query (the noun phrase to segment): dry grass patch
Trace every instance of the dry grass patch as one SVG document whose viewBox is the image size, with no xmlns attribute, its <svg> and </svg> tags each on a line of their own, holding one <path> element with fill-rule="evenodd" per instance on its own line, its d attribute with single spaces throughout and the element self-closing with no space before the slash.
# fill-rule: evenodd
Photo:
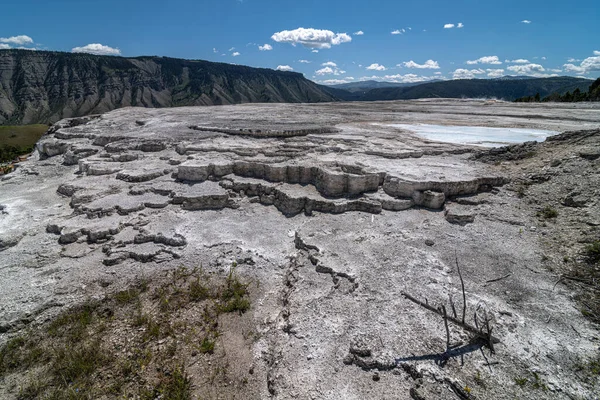
<svg viewBox="0 0 600 400">
<path fill-rule="evenodd" d="M 213 398 L 220 394 L 252 392 L 248 371 L 252 371 L 251 347 L 254 336 L 252 317 L 246 313 L 251 307 L 248 284 L 242 281 L 233 265 L 227 277 L 208 274 L 199 269 L 180 268 L 163 276 L 141 281 L 126 290 L 117 292 L 97 301 L 89 301 L 67 310 L 42 327 L 13 338 L 0 349 L 0 379 L 12 384 L 8 391 L 17 399 L 98 399 L 107 398 L 170 399 Z M 223 335 L 229 337 L 227 341 L 221 340 Z M 243 368 L 231 368 L 232 363 Z"/>
</svg>

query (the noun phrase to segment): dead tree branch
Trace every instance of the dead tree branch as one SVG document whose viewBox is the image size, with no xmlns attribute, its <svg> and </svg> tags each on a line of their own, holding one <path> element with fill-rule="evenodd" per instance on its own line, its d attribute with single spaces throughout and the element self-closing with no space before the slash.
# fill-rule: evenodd
<svg viewBox="0 0 600 400">
<path fill-rule="evenodd" d="M 464 322 L 464 315 L 463 317 L 463 321 L 460 320 L 451 316 L 446 316 L 447 320 L 469 332 L 473 334 L 477 337 L 493 344 L 500 343 L 499 339 L 491 335 L 491 333 L 486 333 L 469 324 Z M 443 312 L 433 307 L 426 303 L 420 301 L 406 292 L 401 292 L 400 294 L 407 299 L 420 306 L 443 317 L 444 317 Z"/>
</svg>

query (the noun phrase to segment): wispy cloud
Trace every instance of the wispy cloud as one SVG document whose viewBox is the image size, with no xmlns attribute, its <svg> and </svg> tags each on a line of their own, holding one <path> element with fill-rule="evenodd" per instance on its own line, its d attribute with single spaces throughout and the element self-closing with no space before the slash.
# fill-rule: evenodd
<svg viewBox="0 0 600 400">
<path fill-rule="evenodd" d="M 384 71 L 388 69 L 383 65 L 381 65 L 377 63 L 374 63 L 366 67 L 367 70 L 369 70 Z"/>
<path fill-rule="evenodd" d="M 310 28 L 306 29 L 301 27 L 294 30 L 285 30 L 272 35 L 272 40 L 282 43 L 289 43 L 295 46 L 295 45 L 299 44 L 305 47 L 315 49 L 329 49 L 333 45 L 340 45 L 340 44 L 349 42 L 353 39 L 348 34 L 344 33 L 335 33 L 329 30 L 323 30 Z"/>
<path fill-rule="evenodd" d="M 307 64 L 311 63 L 311 61 L 303 59 L 297 61 L 301 63 L 305 63 Z"/>
<path fill-rule="evenodd" d="M 515 65 L 507 67 L 508 70 L 512 72 L 516 73 L 520 75 L 531 75 L 541 73 L 545 71 L 545 69 L 542 65 L 538 64 L 531 63 L 529 64 L 519 65 Z"/>
<path fill-rule="evenodd" d="M 526 20 L 522 20 L 521 23 L 527 24 L 531 24 L 532 22 L 532 21 L 525 19 Z"/>
<path fill-rule="evenodd" d="M 279 66 L 275 69 L 279 71 L 290 72 L 294 70 L 291 66 L 287 65 L 277 65 Z"/>
<path fill-rule="evenodd" d="M 585 59 L 578 65 L 573 64 L 571 63 L 563 65 L 565 71 L 569 72 L 573 72 L 581 74 L 587 74 L 591 72 L 596 72 L 600 71 L 600 51 L 593 51 L 594 56 Z"/>
<path fill-rule="evenodd" d="M 407 62 L 402 63 L 402 65 L 398 64 L 397 66 L 403 66 L 408 68 L 427 69 L 440 69 L 438 62 L 430 59 L 431 60 L 427 60 L 424 64 L 419 64 L 411 60 Z"/>
<path fill-rule="evenodd" d="M 74 47 L 71 52 L 78 53 L 88 53 L 98 55 L 120 55 L 121 53 L 120 49 L 111 47 L 97 43 L 94 43 L 79 47 Z"/>
<path fill-rule="evenodd" d="M 482 69 L 456 69 L 453 73 L 453 79 L 471 79 L 476 78 L 477 75 L 481 75 L 486 73 L 486 71 Z"/>
<path fill-rule="evenodd" d="M 269 51 L 273 50 L 273 47 L 269 44 L 265 44 L 261 46 L 259 45 L 258 47 L 260 51 Z"/>
<path fill-rule="evenodd" d="M 337 67 L 337 64 L 333 62 L 330 61 L 320 64 L 325 67 L 327 66 L 332 67 Z"/>
<path fill-rule="evenodd" d="M 498 65 L 503 63 L 499 60 L 498 56 L 485 56 L 476 60 L 472 60 L 466 61 L 466 64 L 472 65 L 477 64 L 491 64 Z"/>
<path fill-rule="evenodd" d="M 361 30 L 358 31 L 353 33 L 353 35 L 358 36 L 360 36 L 364 35 L 364 32 Z"/>
<path fill-rule="evenodd" d="M 530 61 L 526 59 L 517 59 L 513 60 L 506 60 L 506 62 L 518 64 L 526 64 L 530 63 Z"/>
<path fill-rule="evenodd" d="M 32 44 L 34 42 L 32 38 L 26 35 L 17 35 L 19 36 L 14 36 L 6 38 L 2 37 L 0 37 L 0 43 L 3 43 L 11 45 L 18 45 L 20 46 Z"/>
</svg>

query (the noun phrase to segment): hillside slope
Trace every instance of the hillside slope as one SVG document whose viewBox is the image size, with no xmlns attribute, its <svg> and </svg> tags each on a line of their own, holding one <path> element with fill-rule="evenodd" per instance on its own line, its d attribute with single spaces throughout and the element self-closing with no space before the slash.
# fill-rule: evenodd
<svg viewBox="0 0 600 400">
<path fill-rule="evenodd" d="M 229 64 L 156 57 L 127 58 L 84 54 L 38 51 L 12 50 L 0 50 L 0 124 L 24 124 L 54 122 L 64 118 L 104 112 L 127 106 L 162 107 L 197 105 L 214 105 L 259 102 L 313 102 L 334 101 L 335 97 L 297 73 L 247 67 Z"/>
<path fill-rule="evenodd" d="M 587 92 L 588 88 L 593 82 L 592 80 L 564 76 L 564 77 L 539 78 L 525 77 L 505 77 L 497 79 L 469 79 L 432 82 L 400 86 L 376 87 L 361 92 L 353 89 L 361 82 L 353 83 L 351 88 L 338 86 L 321 87 L 331 95 L 345 101 L 370 101 L 393 100 L 406 100 L 424 98 L 497 98 L 511 101 L 524 96 L 534 95 L 538 92 L 543 97 L 556 93 L 563 94 L 569 91 L 572 92 L 578 88 L 583 92 Z"/>
<path fill-rule="evenodd" d="M 509 80 L 476 79 L 456 80 L 421 84 L 417 86 L 400 88 L 383 88 L 370 90 L 361 99 L 366 101 L 429 98 L 495 98 L 507 100 L 512 100 L 527 95 L 538 93 L 543 97 L 555 93 L 564 93 L 579 88 L 586 91 L 593 81 L 587 79 L 568 77 L 554 77 L 550 78 L 513 79 Z"/>
</svg>

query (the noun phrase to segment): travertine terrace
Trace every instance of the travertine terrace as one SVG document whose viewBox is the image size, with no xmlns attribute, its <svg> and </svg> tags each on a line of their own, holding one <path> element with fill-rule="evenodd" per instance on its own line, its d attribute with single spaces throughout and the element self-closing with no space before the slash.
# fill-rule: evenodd
<svg viewBox="0 0 600 400">
<path fill-rule="evenodd" d="M 134 277 L 183 265 L 198 266 L 225 273 L 234 261 L 242 275 L 259 283 L 250 309 L 261 337 L 251 344 L 255 374 L 249 397 L 315 399 L 409 398 L 415 391 L 429 399 L 459 398 L 466 385 L 474 398 L 595 398 L 598 387 L 579 378 L 574 367 L 598 351 L 599 331 L 581 315 L 570 288 L 556 284 L 556 276 L 541 266 L 543 228 L 537 226 L 533 209 L 505 186 L 511 184 L 511 168 L 473 160 L 477 147 L 429 141 L 382 124 L 419 123 L 546 129 L 558 132 L 599 128 L 600 108 L 584 104 L 528 105 L 480 101 L 431 101 L 294 105 L 251 105 L 162 109 L 125 108 L 102 115 L 60 121 L 39 141 L 35 155 L 0 181 L 0 331 L 3 338 L 89 296 L 102 296 L 100 281 L 124 288 Z M 465 346 L 445 363 L 436 362 L 446 343 L 443 320 L 400 296 L 402 290 L 435 304 L 462 297 L 454 257 L 461 263 L 469 308 L 486 308 L 495 319 L 494 334 L 501 339 L 494 356 L 482 355 L 482 348 Z M 515 377 L 539 375 L 546 389 L 515 386 Z M 467 343 L 467 334 L 453 327 L 453 335 Z M 475 376 L 485 380 L 485 389 L 472 383 Z"/>
</svg>

